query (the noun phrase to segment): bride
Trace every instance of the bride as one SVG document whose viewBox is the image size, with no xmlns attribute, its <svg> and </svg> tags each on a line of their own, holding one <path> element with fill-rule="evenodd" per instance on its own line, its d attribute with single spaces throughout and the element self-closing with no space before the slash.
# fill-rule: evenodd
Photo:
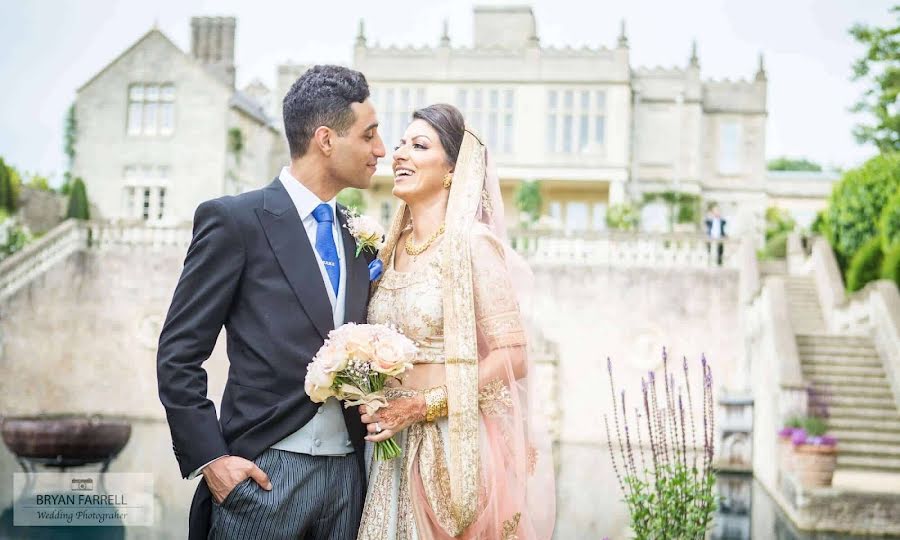
<svg viewBox="0 0 900 540">
<path fill-rule="evenodd" d="M 484 143 L 466 127 L 461 113 L 451 105 L 437 104 L 416 111 L 393 155 L 394 195 L 402 200 L 388 233 L 386 246 L 379 255 L 385 270 L 371 297 L 367 322 L 395 324 L 420 347 L 415 367 L 404 376 L 401 385 L 388 390 L 389 406 L 371 415 L 361 406 L 362 421 L 367 424 L 369 453 L 373 443 L 394 436 L 404 453 L 390 461 L 371 460 L 367 495 L 359 533 L 359 540 L 412 539 L 550 539 L 555 515 L 552 459 L 545 426 L 537 417 L 529 386 L 540 384 L 527 360 L 525 335 L 517 294 L 529 276 L 527 265 L 510 250 L 506 241 L 501 193 L 497 176 L 491 171 Z"/>
</svg>

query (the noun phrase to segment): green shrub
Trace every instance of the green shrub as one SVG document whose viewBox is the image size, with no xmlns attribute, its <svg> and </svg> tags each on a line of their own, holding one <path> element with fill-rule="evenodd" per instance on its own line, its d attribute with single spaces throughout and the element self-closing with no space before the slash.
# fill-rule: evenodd
<svg viewBox="0 0 900 540">
<path fill-rule="evenodd" d="M 606 218 L 608 228 L 615 230 L 632 231 L 636 229 L 640 221 L 640 217 L 637 209 L 630 204 L 623 204 L 613 205 L 609 207 Z"/>
<path fill-rule="evenodd" d="M 517 209 L 520 213 L 525 215 L 530 223 L 534 223 L 538 220 L 541 210 L 543 202 L 541 192 L 540 181 L 523 181 L 517 188 L 514 197 L 515 204 Z"/>
<path fill-rule="evenodd" d="M 878 225 L 881 237 L 883 252 L 888 253 L 894 245 L 900 244 L 900 189 L 899 187 L 892 197 L 884 207 L 881 214 Z"/>
<path fill-rule="evenodd" d="M 878 155 L 869 160 L 861 167 L 847 171 L 833 189 L 825 217 L 827 238 L 838 255 L 839 261 L 845 263 L 851 259 L 869 239 L 878 235 L 878 221 L 888 200 L 900 187 L 900 153 Z"/>
<path fill-rule="evenodd" d="M 681 201 L 678 205 L 678 209 L 676 219 L 676 223 L 683 224 L 696 223 L 698 214 L 697 209 L 697 200 L 692 201 Z"/>
<path fill-rule="evenodd" d="M 780 234 L 789 232 L 794 230 L 796 223 L 792 216 L 788 212 L 777 207 L 768 207 L 765 212 L 766 229 L 765 233 L 765 237 L 767 241 Z"/>
<path fill-rule="evenodd" d="M 825 435 L 827 428 L 826 422 L 823 418 L 808 416 L 810 417 L 803 417 L 800 422 L 801 426 L 806 432 L 808 436 L 816 437 Z"/>
<path fill-rule="evenodd" d="M 826 236 L 826 229 L 827 225 L 825 221 L 825 210 L 817 212 L 814 219 L 810 225 L 810 232 L 819 235 Z"/>
<path fill-rule="evenodd" d="M 879 278 L 883 257 L 880 238 L 874 237 L 866 242 L 852 258 L 847 273 L 847 287 L 848 291 L 852 292 L 860 290 L 868 283 Z"/>
<path fill-rule="evenodd" d="M 72 187 L 69 199 L 66 217 L 84 220 L 90 219 L 89 205 L 84 182 L 81 178 L 75 178 Z"/>
<path fill-rule="evenodd" d="M 893 280 L 900 288 L 900 243 L 896 243 L 890 250 L 885 253 L 880 272 L 880 277 L 884 279 Z"/>
<path fill-rule="evenodd" d="M 787 249 L 787 242 L 790 231 L 781 231 L 767 240 L 763 253 L 765 259 L 782 259 L 786 257 Z"/>
</svg>

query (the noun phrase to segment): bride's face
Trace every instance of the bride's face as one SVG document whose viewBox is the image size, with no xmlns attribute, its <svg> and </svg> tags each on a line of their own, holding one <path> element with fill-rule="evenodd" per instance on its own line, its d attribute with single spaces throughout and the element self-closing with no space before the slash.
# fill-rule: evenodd
<svg viewBox="0 0 900 540">
<path fill-rule="evenodd" d="M 447 161 L 447 155 L 440 141 L 438 133 L 424 120 L 416 119 L 409 125 L 394 152 L 393 157 L 394 186 L 392 194 L 409 204 L 430 200 L 435 197 L 444 196 L 447 191 L 443 186 L 444 176 L 453 169 Z"/>
</svg>

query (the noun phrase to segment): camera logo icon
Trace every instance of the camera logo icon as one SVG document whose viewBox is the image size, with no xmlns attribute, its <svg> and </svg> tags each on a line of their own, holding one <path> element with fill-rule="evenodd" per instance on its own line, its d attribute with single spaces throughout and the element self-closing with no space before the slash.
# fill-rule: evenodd
<svg viewBox="0 0 900 540">
<path fill-rule="evenodd" d="M 71 491 L 94 491 L 94 483 L 93 479 L 89 478 L 81 479 L 73 478 L 71 481 Z"/>
</svg>

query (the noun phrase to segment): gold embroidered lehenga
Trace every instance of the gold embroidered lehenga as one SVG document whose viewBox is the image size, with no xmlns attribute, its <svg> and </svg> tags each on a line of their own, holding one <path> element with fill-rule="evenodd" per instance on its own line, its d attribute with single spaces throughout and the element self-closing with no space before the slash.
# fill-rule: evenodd
<svg viewBox="0 0 900 540">
<path fill-rule="evenodd" d="M 391 461 L 371 461 L 368 492 L 359 533 L 360 540 L 423 540 L 460 538 L 483 539 L 549 539 L 552 535 L 555 511 L 551 454 L 545 424 L 536 417 L 527 388 L 542 381 L 530 381 L 523 326 L 510 269 L 514 256 L 504 242 L 502 203 L 496 178 L 487 168 L 485 146 L 467 129 L 455 169 L 445 222 L 446 234 L 412 271 L 399 273 L 393 266 L 393 253 L 400 233 L 409 225 L 409 212 L 402 204 L 389 232 L 387 244 L 380 254 L 385 270 L 371 298 L 368 322 L 395 324 L 421 347 L 418 363 L 444 364 L 449 414 L 433 422 L 417 422 L 395 437 L 404 453 Z M 407 395 L 412 391 L 401 388 L 389 390 L 388 398 Z"/>
</svg>

